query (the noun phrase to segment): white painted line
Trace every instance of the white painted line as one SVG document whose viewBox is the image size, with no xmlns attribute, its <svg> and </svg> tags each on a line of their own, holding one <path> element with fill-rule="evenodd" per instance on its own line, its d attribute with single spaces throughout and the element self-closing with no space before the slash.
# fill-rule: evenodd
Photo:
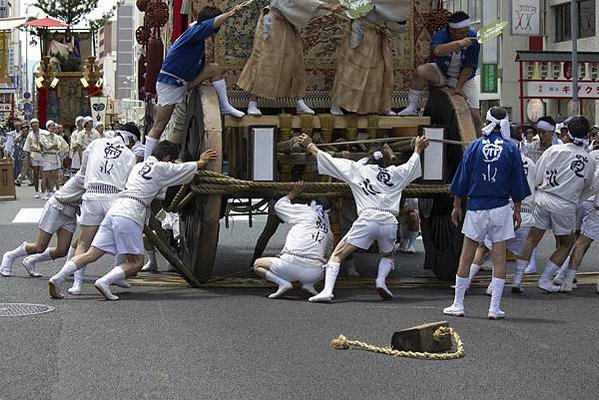
<svg viewBox="0 0 599 400">
<path fill-rule="evenodd" d="M 19 211 L 12 221 L 12 223 L 26 223 L 35 224 L 39 223 L 43 210 L 43 208 L 23 208 L 19 210 Z"/>
</svg>

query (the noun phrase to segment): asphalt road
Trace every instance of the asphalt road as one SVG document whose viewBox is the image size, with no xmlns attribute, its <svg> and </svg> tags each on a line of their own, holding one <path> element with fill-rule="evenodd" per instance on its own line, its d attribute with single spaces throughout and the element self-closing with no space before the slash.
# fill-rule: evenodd
<svg viewBox="0 0 599 400">
<path fill-rule="evenodd" d="M 26 278 L 23 268 L 15 264 L 14 277 L 0 279 L 0 303 L 46 304 L 56 308 L 53 312 L 34 316 L 0 317 L 0 399 L 306 399 L 380 399 L 384 398 L 445 399 L 596 399 L 599 388 L 599 298 L 593 285 L 583 285 L 573 294 L 548 295 L 530 287 L 521 297 L 506 292 L 502 306 L 508 318 L 500 322 L 485 319 L 489 299 L 480 288 L 473 288 L 466 300 L 467 318 L 448 318 L 465 342 L 466 358 L 454 361 L 424 361 L 398 358 L 359 351 L 335 351 L 329 343 L 337 334 L 379 345 L 388 346 L 394 331 L 427 322 L 445 320 L 440 309 L 452 302 L 451 288 L 395 289 L 396 299 L 381 302 L 373 289 L 338 290 L 333 304 L 310 304 L 300 292 L 284 300 L 267 299 L 268 289 L 196 289 L 176 287 L 135 287 L 129 290 L 115 290 L 122 298 L 117 302 L 103 302 L 92 287 L 93 280 L 108 269 L 112 260 L 105 259 L 90 268 L 83 295 L 55 302 L 47 297 L 47 277 L 61 266 L 51 262 L 39 268 L 46 279 Z M 234 228 L 222 231 L 216 272 L 245 268 L 261 223 L 249 231 L 246 222 L 236 220 Z M 23 200 L 0 203 L 0 251 L 13 247 L 36 234 L 35 224 L 10 224 L 20 207 L 41 207 L 41 201 Z M 422 255 L 398 257 L 395 276 L 431 274 L 421 269 Z M 377 259 L 366 254 L 358 257 L 358 271 L 373 276 Z M 586 270 L 598 270 L 596 245 L 582 267 Z M 549 237 L 541 246 L 542 262 L 554 244 Z M 278 234 L 267 252 L 274 252 L 284 239 L 284 230 Z"/>
</svg>

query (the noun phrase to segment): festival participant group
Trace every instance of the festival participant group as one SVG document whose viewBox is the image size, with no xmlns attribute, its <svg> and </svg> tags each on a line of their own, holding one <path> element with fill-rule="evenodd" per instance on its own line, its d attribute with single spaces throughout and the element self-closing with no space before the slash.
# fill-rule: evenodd
<svg viewBox="0 0 599 400">
<path fill-rule="evenodd" d="M 75 276 L 68 295 L 80 295 L 85 267 L 108 253 L 115 256 L 114 266 L 93 285 L 106 300 L 117 300 L 113 286 L 128 288 L 127 280 L 144 268 L 143 230 L 152 201 L 164 194 L 166 188 L 191 182 L 196 172 L 218 159 L 216 150 L 206 149 L 196 161 L 180 162 L 178 145 L 160 138 L 173 113 L 189 89 L 209 81 L 217 91 L 222 114 L 243 117 L 244 113 L 230 106 L 221 68 L 205 62 L 203 42 L 243 9 L 243 5 L 225 13 L 211 6 L 201 10 L 197 21 L 168 49 L 158 81 L 158 105 L 155 122 L 142 145 L 140 130 L 134 123 L 121 124 L 106 132 L 89 117 L 76 119 L 77 130 L 68 146 L 57 132 L 57 125 L 49 120 L 44 132 L 33 119 L 22 148 L 30 161 L 34 186 L 41 178 L 41 192 L 36 185 L 36 196 L 47 198 L 35 241 L 25 242 L 3 254 L 0 275 L 9 278 L 18 259 L 31 277 L 39 277 L 36 264 L 66 257 L 63 267 L 47 281 L 50 298 L 63 299 L 65 283 Z M 594 149 L 592 124 L 583 116 L 573 115 L 559 124 L 551 117 L 542 117 L 525 136 L 511 125 L 507 111 L 499 106 L 488 109 L 485 118 L 475 117 L 475 124 L 481 126 L 479 138 L 468 145 L 449 189 L 454 198 L 452 222 L 463 229 L 464 239 L 455 282 L 454 302 L 441 312 L 458 317 L 466 315 L 465 294 L 489 252 L 493 262 L 493 276 L 487 291 L 491 298 L 487 317 L 494 320 L 506 317 L 500 306 L 506 283 L 506 254 L 509 249 L 517 258 L 510 291 L 515 295 L 523 293 L 523 275 L 539 272 L 538 289 L 552 293 L 576 290 L 575 276 L 592 241 L 599 238 L 599 174 L 596 167 L 599 151 Z M 278 257 L 258 257 L 252 265 L 256 274 L 278 286 L 269 298 L 283 298 L 296 282 L 310 295 L 309 302 L 333 302 L 334 289 L 342 263 L 350 266 L 349 274 L 355 274 L 351 259 L 357 250 L 368 250 L 376 243 L 380 256 L 374 288 L 382 299 L 394 298 L 386 280 L 395 267 L 396 251 L 413 253 L 418 232 L 417 208 L 401 197 L 405 187 L 421 176 L 421 153 L 430 145 L 427 137 L 416 137 L 410 159 L 397 166 L 384 146 L 374 145 L 367 158 L 357 161 L 334 157 L 322 150 L 307 135 L 298 133 L 297 141 L 315 160 L 318 173 L 349 184 L 358 215 L 335 247 L 330 222 L 331 201 L 317 196 L 308 202 L 298 200 L 305 184 L 296 182 L 292 192 L 272 202 L 276 216 L 291 227 Z M 343 13 L 343 6 L 311 0 L 300 3 L 272 0 L 259 19 L 253 52 L 237 84 L 251 94 L 248 113 L 259 117 L 258 98 L 297 97 L 297 113 L 313 113 L 303 98 L 306 87 L 299 29 L 321 13 Z M 448 87 L 450 95 L 465 96 L 473 115 L 478 115 L 478 88 L 474 80 L 480 47 L 467 14 L 458 11 L 450 16 L 448 26 L 433 35 L 431 47 L 436 61 L 419 66 L 410 85 L 408 105 L 398 116 L 417 115 L 421 93 L 427 86 Z M 394 80 L 383 52 L 368 65 L 348 67 L 341 56 L 333 92 L 331 113 L 339 115 L 347 112 L 397 115 L 390 107 L 389 79 Z M 401 20 L 381 1 L 380 13 L 351 23 L 345 55 L 359 50 L 362 43 L 381 43 L 390 30 L 401 29 Z M 545 266 L 538 265 L 536 249 L 547 230 L 556 237 L 556 246 Z M 367 80 L 366 88 L 347 96 L 351 81 L 359 76 Z M 293 61 L 280 56 L 282 46 L 296 48 Z M 64 170 L 62 160 L 68 154 L 71 161 L 67 174 Z M 60 187 L 60 170 L 68 180 Z M 277 43 L 272 37 L 285 37 L 285 43 Z M 361 68 L 371 71 L 367 75 L 357 73 Z M 324 280 L 320 293 L 314 286 Z M 55 234 L 56 247 L 48 247 Z"/>
</svg>

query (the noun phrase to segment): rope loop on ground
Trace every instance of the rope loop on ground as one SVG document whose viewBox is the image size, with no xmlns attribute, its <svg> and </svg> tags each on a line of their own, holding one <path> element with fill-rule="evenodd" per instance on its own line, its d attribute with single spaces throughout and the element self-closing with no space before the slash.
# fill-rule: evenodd
<svg viewBox="0 0 599 400">
<path fill-rule="evenodd" d="M 456 346 L 455 351 L 448 353 L 442 353 L 420 352 L 395 350 L 389 347 L 380 347 L 356 340 L 350 340 L 341 334 L 332 340 L 331 345 L 335 350 L 348 350 L 353 348 L 366 351 L 393 356 L 426 360 L 453 360 L 465 357 L 464 345 L 458 333 L 452 327 L 439 327 L 433 334 L 433 340 L 439 341 L 440 336 L 451 335 Z"/>
</svg>

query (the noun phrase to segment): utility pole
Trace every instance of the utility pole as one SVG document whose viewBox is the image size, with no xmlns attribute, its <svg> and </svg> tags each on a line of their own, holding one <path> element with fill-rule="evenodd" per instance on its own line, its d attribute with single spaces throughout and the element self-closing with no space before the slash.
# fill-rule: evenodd
<svg viewBox="0 0 599 400">
<path fill-rule="evenodd" d="M 578 0 L 571 0 L 571 28 L 572 50 L 572 94 L 573 92 L 572 101 L 572 112 L 574 116 L 580 114 L 580 102 L 578 96 L 578 81 L 579 75 L 577 45 L 579 24 L 578 11 Z"/>
</svg>

